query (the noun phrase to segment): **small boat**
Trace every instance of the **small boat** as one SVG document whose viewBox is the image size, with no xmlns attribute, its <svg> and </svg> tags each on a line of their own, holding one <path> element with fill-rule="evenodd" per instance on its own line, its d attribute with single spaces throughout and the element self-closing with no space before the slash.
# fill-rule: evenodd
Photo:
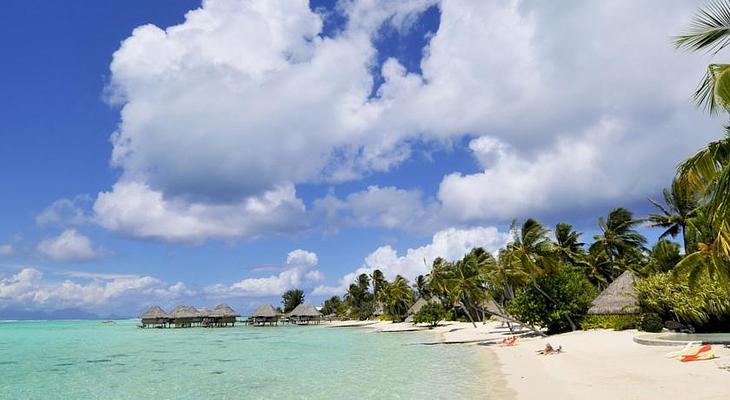
<svg viewBox="0 0 730 400">
<path fill-rule="evenodd" d="M 116 323 L 112 320 L 106 320 L 101 322 L 104 324 L 114 324 Z"/>
</svg>

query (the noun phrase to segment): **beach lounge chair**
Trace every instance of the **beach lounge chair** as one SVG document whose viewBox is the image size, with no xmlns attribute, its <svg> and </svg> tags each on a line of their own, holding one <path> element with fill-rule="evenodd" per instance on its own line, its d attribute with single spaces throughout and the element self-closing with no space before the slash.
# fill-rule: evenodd
<svg viewBox="0 0 730 400">
<path fill-rule="evenodd" d="M 667 353 L 665 356 L 668 358 L 679 358 L 685 355 L 693 354 L 693 349 L 697 347 L 702 344 L 702 342 L 696 341 L 691 341 L 686 344 L 686 346 L 680 350 Z"/>
<path fill-rule="evenodd" d="M 712 345 L 706 344 L 707 345 L 697 346 L 691 350 L 690 354 L 683 355 L 680 359 L 681 362 L 686 362 L 702 360 L 707 360 L 715 358 L 714 351 L 713 353 Z"/>
</svg>

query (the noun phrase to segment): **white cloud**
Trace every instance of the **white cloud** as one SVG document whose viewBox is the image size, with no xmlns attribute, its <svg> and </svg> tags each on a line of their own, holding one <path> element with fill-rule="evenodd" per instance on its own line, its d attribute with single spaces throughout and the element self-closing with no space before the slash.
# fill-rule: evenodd
<svg viewBox="0 0 730 400">
<path fill-rule="evenodd" d="M 15 274 L 0 278 L 0 309 L 15 306 L 40 310 L 56 310 L 70 308 L 81 308 L 89 310 L 103 310 L 112 311 L 123 305 L 132 304 L 133 309 L 138 310 L 143 304 L 155 301 L 168 302 L 186 296 L 193 296 L 195 292 L 188 289 L 181 281 L 169 286 L 159 279 L 149 276 L 121 275 L 110 278 L 98 273 L 93 279 L 82 282 L 68 280 L 58 281 L 45 278 L 43 273 L 36 268 L 26 267 Z"/>
<path fill-rule="evenodd" d="M 4 244 L 0 244 L 0 255 L 8 255 L 12 254 L 14 250 L 14 246 L 11 244 L 8 243 Z"/>
<path fill-rule="evenodd" d="M 242 236 L 254 237 L 267 233 L 285 232 L 289 229 L 301 229 L 307 225 L 304 205 L 296 196 L 293 185 L 282 185 L 257 197 L 249 197 L 233 204 L 211 204 L 204 202 L 190 202 L 181 198 L 168 198 L 162 192 L 153 190 L 146 184 L 134 182 L 117 182 L 112 191 L 100 193 L 93 208 L 98 221 L 106 229 L 138 237 L 151 238 L 174 242 L 198 242 L 208 238 L 232 238 Z"/>
<path fill-rule="evenodd" d="M 408 249 L 402 256 L 390 246 L 381 246 L 367 256 L 360 268 L 353 272 L 345 275 L 335 286 L 319 285 L 311 294 L 316 295 L 342 295 L 357 276 L 363 273 L 371 274 L 375 269 L 379 269 L 383 272 L 387 279 L 391 280 L 397 275 L 401 275 L 412 281 L 418 275 L 429 273 L 433 260 L 438 257 L 453 261 L 461 258 L 475 247 L 481 247 L 491 252 L 495 251 L 508 242 L 510 233 L 500 232 L 496 227 L 476 227 L 469 229 L 462 229 L 450 228 L 437 232 L 430 243 L 421 247 Z"/>
<path fill-rule="evenodd" d="M 34 217 L 37 225 L 59 225 L 63 226 L 70 225 L 83 225 L 90 222 L 91 218 L 84 209 L 91 202 L 91 198 L 87 195 L 78 195 L 72 199 L 62 198 L 55 201 Z"/>
<path fill-rule="evenodd" d="M 318 262 L 317 254 L 301 249 L 289 252 L 284 270 L 278 274 L 266 277 L 254 278 L 247 278 L 229 285 L 219 284 L 209 286 L 205 288 L 205 293 L 212 297 L 255 297 L 278 296 L 287 290 L 314 284 L 324 280 L 324 275 L 321 271 L 314 269 Z"/>
<path fill-rule="evenodd" d="M 715 135 L 714 123 L 691 107 L 689 97 L 707 61 L 701 57 L 675 53 L 669 37 L 682 29 L 697 5 L 684 2 L 591 2 L 568 8 L 551 3 L 528 1 L 477 2 L 441 0 L 439 30 L 431 37 L 420 65 L 422 74 L 410 73 L 394 58 L 382 66 L 384 82 L 373 99 L 371 70 L 378 53 L 373 44 L 383 22 L 406 31 L 431 1 L 394 2 L 369 0 L 340 3 L 350 22 L 334 38 L 321 38 L 322 18 L 310 10 L 307 1 L 207 0 L 179 25 L 163 29 L 150 25 L 138 27 L 113 55 L 109 95 L 122 106 L 120 126 L 113 136 L 112 164 L 122 170 L 122 177 L 110 192 L 99 193 L 94 209 L 103 227 L 130 235 L 172 241 L 200 241 L 210 238 L 251 237 L 306 228 L 297 217 L 305 208 L 296 195 L 296 185 L 357 179 L 367 172 L 388 170 L 411 156 L 411 143 L 448 142 L 470 135 L 485 138 L 471 146 L 484 168 L 480 173 L 453 173 L 443 179 L 436 199 L 420 199 L 420 191 L 376 186 L 340 200 L 331 195 L 314 205 L 337 218 L 344 210 L 351 223 L 368 226 L 412 227 L 425 218 L 436 226 L 450 226 L 469 221 L 513 218 L 517 213 L 554 211 L 613 201 L 635 201 L 651 195 L 670 180 L 676 163 Z M 273 194 L 278 199 L 251 219 L 246 204 Z M 430 221 L 435 207 L 441 207 L 438 221 Z M 628 163 L 613 159 L 609 155 L 631 157 Z M 404 201 L 395 207 L 384 206 L 391 199 Z M 490 140 L 499 146 L 482 148 Z"/>
<path fill-rule="evenodd" d="M 98 257 L 102 254 L 99 249 L 94 249 L 89 238 L 72 229 L 66 229 L 59 236 L 45 239 L 38 244 L 37 249 L 43 255 L 55 261 L 67 262 L 88 261 Z"/>
</svg>

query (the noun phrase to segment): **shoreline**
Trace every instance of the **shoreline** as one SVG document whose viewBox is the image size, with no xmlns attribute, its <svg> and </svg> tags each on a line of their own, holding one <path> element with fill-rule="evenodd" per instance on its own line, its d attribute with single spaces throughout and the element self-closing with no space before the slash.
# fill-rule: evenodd
<svg viewBox="0 0 730 400">
<path fill-rule="evenodd" d="M 579 399 L 663 399 L 670 397 L 716 400 L 726 399 L 730 390 L 730 350 L 720 345 L 712 345 L 716 359 L 685 363 L 665 357 L 666 353 L 678 350 L 677 346 L 649 346 L 636 343 L 632 338 L 643 333 L 633 330 L 618 331 L 606 330 L 577 331 L 546 337 L 520 337 L 515 346 L 503 347 L 495 344 L 511 334 L 497 322 L 491 321 L 484 324 L 478 323 L 476 330 L 470 323 L 448 322 L 433 329 L 421 327 L 416 331 L 432 333 L 436 341 L 427 344 L 461 344 L 473 348 L 484 370 L 477 373 L 485 379 L 489 399 L 505 399 L 509 400 L 542 398 Z M 412 332 L 414 327 L 410 324 L 379 321 L 362 327 L 378 332 Z M 563 353 L 547 356 L 539 355 L 536 351 L 543 348 L 546 343 L 563 347 Z"/>
</svg>

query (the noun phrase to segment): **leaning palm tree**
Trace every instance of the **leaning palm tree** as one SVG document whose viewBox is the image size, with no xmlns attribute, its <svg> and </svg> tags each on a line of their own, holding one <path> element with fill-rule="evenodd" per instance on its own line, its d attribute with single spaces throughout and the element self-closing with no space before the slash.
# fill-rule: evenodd
<svg viewBox="0 0 730 400">
<path fill-rule="evenodd" d="M 726 134 L 725 138 L 711 143 L 680 165 L 679 176 L 688 188 L 697 192 L 708 206 L 707 223 L 712 224 L 715 236 L 712 241 L 711 249 L 715 253 L 714 257 L 730 259 L 730 136 Z M 715 54 L 730 44 L 730 0 L 713 0 L 699 10 L 686 33 L 675 38 L 676 47 L 696 51 L 706 51 Z M 712 114 L 721 111 L 730 111 L 730 64 L 710 64 L 706 74 L 695 92 L 695 99 L 698 105 L 705 108 Z"/>
<path fill-rule="evenodd" d="M 647 219 L 650 223 L 652 227 L 659 227 L 665 229 L 663 233 L 659 236 L 660 240 L 669 237 L 667 236 L 675 237 L 681 234 L 685 251 L 688 255 L 690 245 L 686 233 L 686 227 L 689 219 L 693 217 L 697 204 L 694 198 L 693 192 L 686 187 L 680 180 L 676 179 L 672 182 L 671 190 L 664 189 L 663 194 L 665 205 L 653 200 L 649 200 L 661 213 L 650 214 Z"/>
<path fill-rule="evenodd" d="M 626 269 L 629 265 L 634 264 L 641 259 L 643 250 L 645 250 L 646 238 L 633 228 L 642 221 L 633 218 L 633 214 L 628 210 L 624 208 L 616 208 L 611 211 L 606 219 L 600 217 L 598 223 L 601 232 L 594 236 L 594 242 L 591 246 L 591 251 L 595 254 L 600 254 L 609 262 L 609 277 L 612 282 L 619 272 Z"/>
</svg>

